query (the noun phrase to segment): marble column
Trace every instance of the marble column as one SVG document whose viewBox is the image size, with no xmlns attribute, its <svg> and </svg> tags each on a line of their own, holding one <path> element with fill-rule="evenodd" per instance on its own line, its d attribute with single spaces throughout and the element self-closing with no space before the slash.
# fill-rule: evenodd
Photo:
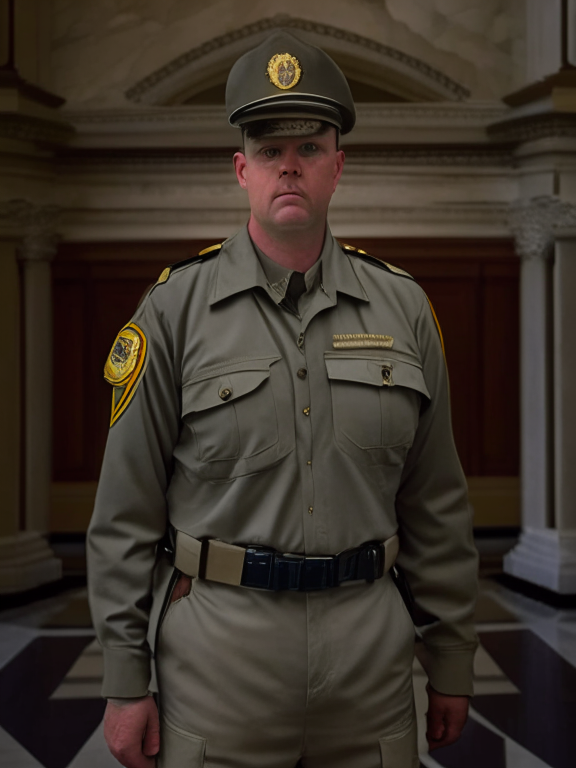
<svg viewBox="0 0 576 768">
<path fill-rule="evenodd" d="M 27 330 L 20 327 L 20 309 L 22 298 L 35 302 L 38 297 L 38 285 L 42 285 L 42 279 L 29 281 L 28 267 L 24 268 L 25 283 L 35 287 L 29 294 L 21 289 L 21 278 L 18 267 L 16 242 L 6 239 L 0 242 L 0 257 L 2 272 L 0 283 L 0 345 L 3 351 L 6 369 L 0 384 L 0 453 L 2 459 L 0 467 L 0 492 L 2 496 L 2 514 L 0 518 L 0 594 L 22 592 L 61 578 L 61 563 L 54 555 L 45 537 L 48 521 L 48 495 L 42 507 L 45 517 L 42 522 L 37 515 L 29 519 L 21 497 L 21 478 L 25 468 L 21 466 L 21 445 L 24 439 L 21 414 L 28 409 L 28 388 L 22 386 L 21 343 L 22 335 L 28 348 Z M 36 209 L 20 200 L 0 206 L 0 225 L 9 220 L 12 229 L 26 229 L 30 224 L 30 215 Z M 23 251 L 32 256 L 31 240 L 32 230 L 29 229 Z M 42 319 L 45 326 L 51 327 L 51 317 Z M 50 276 L 48 263 L 48 287 L 50 295 Z M 44 343 L 45 339 L 40 337 L 39 342 Z M 24 398 L 24 409 L 20 408 Z"/>
<path fill-rule="evenodd" d="M 25 514 L 27 529 L 45 533 L 49 532 L 50 490 L 52 467 L 52 302 L 51 263 L 56 251 L 56 239 L 52 233 L 44 231 L 36 232 L 32 231 L 25 235 L 20 251 L 20 257 L 23 267 L 25 374 Z"/>
<path fill-rule="evenodd" d="M 576 592 L 576 474 L 573 469 L 576 454 L 569 420 L 574 407 L 568 394 L 576 389 L 576 359 L 570 345 L 576 323 L 576 312 L 573 291 L 576 279 L 576 256 L 571 244 L 563 246 L 555 240 L 559 229 L 576 223 L 576 207 L 552 197 L 542 197 L 517 207 L 512 215 L 512 227 L 515 234 L 517 251 L 522 259 L 521 276 L 521 452 L 522 532 L 518 545 L 505 557 L 504 568 L 506 573 L 563 594 Z"/>
</svg>

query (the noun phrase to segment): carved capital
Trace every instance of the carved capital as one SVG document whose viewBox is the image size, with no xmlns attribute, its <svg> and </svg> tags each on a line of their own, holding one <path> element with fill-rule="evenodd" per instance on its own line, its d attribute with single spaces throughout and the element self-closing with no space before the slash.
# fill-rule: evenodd
<svg viewBox="0 0 576 768">
<path fill-rule="evenodd" d="M 22 233 L 22 240 L 19 250 L 19 258 L 25 262 L 50 261 L 54 256 L 59 238 L 57 231 L 59 220 L 60 210 L 57 206 L 45 205 L 35 205 L 25 200 L 11 200 L 0 204 L 0 225 L 4 223 L 17 227 Z"/>
<path fill-rule="evenodd" d="M 560 228 L 576 226 L 576 205 L 562 201 L 555 197 L 549 196 L 541 196 L 516 205 L 512 208 L 509 219 L 510 226 L 515 238 L 516 250 L 522 259 L 548 259 L 552 257 L 555 231 Z"/>
</svg>

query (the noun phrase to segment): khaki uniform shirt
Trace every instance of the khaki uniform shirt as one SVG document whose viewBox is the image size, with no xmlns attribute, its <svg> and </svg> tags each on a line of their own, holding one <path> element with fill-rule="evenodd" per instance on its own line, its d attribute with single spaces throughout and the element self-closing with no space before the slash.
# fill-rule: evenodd
<svg viewBox="0 0 576 768">
<path fill-rule="evenodd" d="M 169 524 L 197 538 L 218 538 L 230 543 L 267 545 L 282 551 L 318 555 L 337 553 L 370 540 L 385 540 L 398 531 L 402 547 L 398 559 L 420 607 L 438 619 L 423 629 L 423 661 L 432 685 L 443 693 L 470 694 L 475 637 L 473 622 L 477 567 L 466 488 L 451 432 L 448 385 L 440 337 L 426 295 L 411 278 L 387 270 L 343 249 L 328 231 L 320 262 L 306 274 L 306 292 L 299 301 L 299 315 L 282 307 L 283 288 L 270 283 L 245 228 L 204 260 L 176 266 L 165 283 L 155 285 L 131 319 L 146 339 L 145 359 L 128 405 L 110 429 L 89 537 L 89 582 L 92 613 L 105 658 L 104 696 L 140 697 L 153 685 L 150 660 L 171 567 L 156 549 Z"/>
</svg>

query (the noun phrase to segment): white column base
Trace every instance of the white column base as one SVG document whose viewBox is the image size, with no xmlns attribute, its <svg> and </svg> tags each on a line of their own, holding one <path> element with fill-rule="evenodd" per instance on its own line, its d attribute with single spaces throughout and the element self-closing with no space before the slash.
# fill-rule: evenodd
<svg viewBox="0 0 576 768">
<path fill-rule="evenodd" d="M 527 528 L 522 532 L 519 542 L 504 558 L 504 572 L 513 576 L 561 594 L 576 594 L 576 530 L 560 531 L 553 529 L 535 529 Z"/>
<path fill-rule="evenodd" d="M 62 561 L 56 558 L 46 540 L 39 532 L 23 532 L 13 536 L 5 537 L 0 537 L 0 594 L 9 594 L 23 592 L 62 578 Z"/>
</svg>

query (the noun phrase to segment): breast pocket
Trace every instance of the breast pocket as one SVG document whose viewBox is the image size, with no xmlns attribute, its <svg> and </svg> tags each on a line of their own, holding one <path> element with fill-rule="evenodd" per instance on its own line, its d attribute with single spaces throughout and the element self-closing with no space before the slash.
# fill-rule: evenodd
<svg viewBox="0 0 576 768">
<path fill-rule="evenodd" d="M 189 442 L 191 455 L 186 462 L 196 474 L 209 479 L 220 479 L 253 473 L 269 466 L 288 452 L 289 437 L 281 413 L 281 393 L 271 367 L 282 358 L 275 356 L 233 362 L 205 371 L 184 384 L 182 391 L 182 419 L 186 428 L 192 433 Z"/>
<path fill-rule="evenodd" d="M 416 360 L 410 362 L 400 357 L 380 357 L 334 353 L 326 353 L 325 360 L 331 390 L 333 422 L 335 439 L 340 447 L 358 461 L 364 464 L 398 464 L 403 461 L 414 439 L 423 398 L 431 399 L 420 367 Z"/>
</svg>

